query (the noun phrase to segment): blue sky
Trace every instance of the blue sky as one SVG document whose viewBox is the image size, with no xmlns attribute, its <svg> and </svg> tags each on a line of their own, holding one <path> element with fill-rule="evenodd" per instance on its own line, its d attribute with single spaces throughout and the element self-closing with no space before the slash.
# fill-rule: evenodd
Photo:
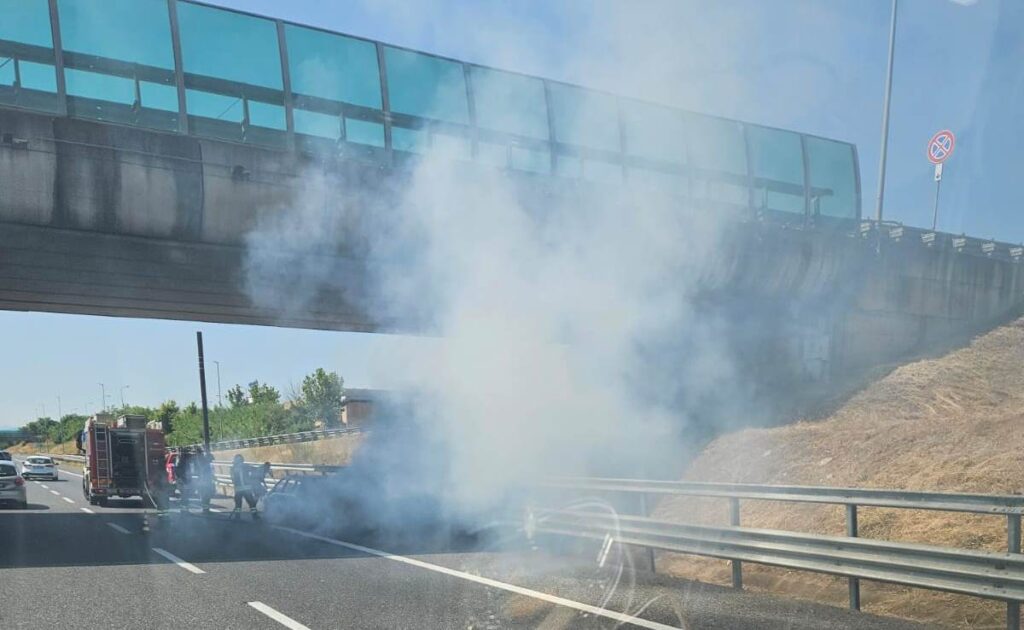
<svg viewBox="0 0 1024 630">
<path fill-rule="evenodd" d="M 210 0 L 220 4 L 468 60 L 582 84 L 702 111 L 852 141 L 859 147 L 864 215 L 874 211 L 890 0 L 554 0 L 368 0 L 361 2 L 310 0 Z M 1024 4 L 1018 0 L 900 0 L 885 217 L 918 226 L 930 224 L 934 184 L 924 145 L 935 130 L 948 127 L 958 134 L 957 152 L 946 166 L 939 229 L 1016 242 L 1024 241 L 1024 218 L 1014 186 L 1023 165 L 1017 145 L 1024 139 L 1024 65 Z M 382 336 L 171 322 L 0 312 L 6 355 L 18 360 L 0 363 L 0 426 L 16 426 L 44 411 L 53 416 L 60 395 L 64 411 L 90 412 L 100 405 L 100 381 L 107 385 L 108 402 L 119 402 L 122 385 L 127 402 L 154 404 L 169 397 L 183 402 L 198 399 L 194 331 L 204 329 L 209 360 L 220 360 L 222 387 L 259 378 L 286 390 L 318 365 L 339 371 L 351 386 L 374 386 L 371 366 L 383 354 L 401 351 L 395 341 Z M 216 376 L 210 363 L 210 398 L 216 399 Z"/>
</svg>

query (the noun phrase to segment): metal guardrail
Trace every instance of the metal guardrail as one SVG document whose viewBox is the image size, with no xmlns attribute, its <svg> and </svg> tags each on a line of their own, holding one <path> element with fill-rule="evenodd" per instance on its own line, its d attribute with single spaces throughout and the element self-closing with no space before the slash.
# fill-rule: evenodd
<svg viewBox="0 0 1024 630">
<path fill-rule="evenodd" d="M 591 538 L 599 541 L 610 535 L 619 542 L 690 554 L 729 559 L 739 559 L 758 563 L 849 577 L 869 577 L 875 580 L 1006 601 L 1024 601 L 1024 555 L 1018 554 L 958 550 L 940 547 L 844 537 L 812 535 L 759 529 L 686 525 L 645 518 L 587 511 L 556 511 L 537 517 L 536 531 Z"/>
<path fill-rule="evenodd" d="M 248 438 L 215 442 L 210 445 L 211 451 L 233 450 L 285 444 L 309 442 L 340 437 L 347 435 L 360 433 L 364 430 L 360 427 L 339 428 Z M 202 444 L 193 444 L 183 448 L 194 448 Z M 176 450 L 182 447 L 172 447 L 168 450 Z"/>
<path fill-rule="evenodd" d="M 52 454 L 48 453 L 44 455 L 56 460 L 62 460 L 79 463 L 84 463 L 86 457 L 78 455 Z"/>
<path fill-rule="evenodd" d="M 287 474 L 322 475 L 334 474 L 342 470 L 346 466 L 291 463 L 271 463 L 271 473 L 274 478 L 281 478 L 272 473 L 283 472 Z M 214 480 L 216 485 L 230 488 L 233 484 L 230 473 L 226 474 L 218 473 L 218 470 L 230 470 L 231 462 L 227 461 L 212 461 L 214 472 Z M 258 463 L 248 462 L 252 466 L 258 466 Z"/>
<path fill-rule="evenodd" d="M 282 471 L 287 473 L 326 474 L 336 473 L 345 468 L 345 466 L 335 465 L 303 464 L 299 463 L 271 463 L 271 472 Z M 219 467 L 225 467 L 230 468 L 232 462 L 228 461 L 218 461 L 214 460 L 212 464 L 216 470 Z M 248 465 L 261 465 L 257 462 L 247 462 Z"/>
<path fill-rule="evenodd" d="M 619 532 L 610 534 L 608 517 L 597 513 L 557 512 L 538 530 L 588 537 L 613 535 L 621 542 L 646 547 L 724 558 L 732 561 L 732 581 L 735 588 L 742 588 L 742 561 L 747 561 L 842 575 L 849 578 L 849 608 L 860 610 L 859 580 L 865 578 L 1007 601 L 1007 629 L 1020 629 L 1020 604 L 1024 596 L 1024 570 L 1024 557 L 1021 553 L 1021 515 L 1024 510 L 1024 496 L 904 491 L 876 489 L 597 478 L 560 478 L 547 481 L 545 487 L 587 492 L 637 494 L 643 516 L 618 516 Z M 858 506 L 949 511 L 1004 516 L 1007 520 L 1007 553 L 981 552 L 858 539 Z M 845 505 L 847 538 L 740 528 L 740 499 Z M 675 495 L 727 499 L 729 503 L 730 528 L 712 528 L 663 522 L 647 518 L 647 498 L 652 495 Z"/>
</svg>

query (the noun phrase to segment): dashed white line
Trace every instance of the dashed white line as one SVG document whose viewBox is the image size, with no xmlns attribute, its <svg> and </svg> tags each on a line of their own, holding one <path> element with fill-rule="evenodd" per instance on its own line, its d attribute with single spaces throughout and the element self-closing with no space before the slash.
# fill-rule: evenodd
<svg viewBox="0 0 1024 630">
<path fill-rule="evenodd" d="M 49 489 L 49 487 L 45 484 L 43 484 L 39 483 L 40 486 L 45 489 Z"/>
<path fill-rule="evenodd" d="M 66 474 L 81 478 L 84 475 L 76 473 L 61 469 L 61 473 L 62 472 Z"/>
<path fill-rule="evenodd" d="M 547 602 L 639 627 L 655 630 L 679 630 L 676 627 L 560 597 L 441 566 L 367 547 L 283 526 L 271 526 L 276 529 L 367 554 L 451 576 Z"/>
<path fill-rule="evenodd" d="M 106 525 L 119 532 L 123 534 L 132 534 L 129 530 L 115 523 L 107 522 Z"/>
<path fill-rule="evenodd" d="M 62 497 L 63 500 L 69 503 L 72 503 L 73 505 L 74 501 L 73 500 L 67 497 Z"/>
<path fill-rule="evenodd" d="M 292 630 L 310 630 L 308 627 L 296 621 L 261 602 L 257 601 L 248 602 L 249 606 L 276 621 L 282 625 Z"/>
<path fill-rule="evenodd" d="M 59 496 L 60 493 L 54 490 L 50 490 L 50 493 L 54 495 Z"/>
<path fill-rule="evenodd" d="M 152 547 L 152 550 L 180 567 L 185 569 L 195 574 L 203 574 L 206 572 L 190 563 L 189 563 L 169 552 L 160 548 Z"/>
<path fill-rule="evenodd" d="M 220 513 L 224 512 L 224 510 L 217 508 L 212 508 L 211 506 L 210 510 L 211 512 L 216 513 Z"/>
<path fill-rule="evenodd" d="M 80 510 L 86 513 L 91 514 L 95 514 L 95 512 L 94 511 L 90 509 L 85 507 L 81 507 Z"/>
</svg>

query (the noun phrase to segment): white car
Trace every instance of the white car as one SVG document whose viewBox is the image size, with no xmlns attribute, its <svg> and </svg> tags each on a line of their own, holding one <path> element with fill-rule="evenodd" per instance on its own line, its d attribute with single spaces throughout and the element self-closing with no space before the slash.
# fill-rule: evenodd
<svg viewBox="0 0 1024 630">
<path fill-rule="evenodd" d="M 40 456 L 29 456 L 22 464 L 21 476 L 25 479 L 36 478 L 44 478 L 54 480 L 58 480 L 58 469 L 55 463 L 50 457 Z"/>
<path fill-rule="evenodd" d="M 17 467 L 11 462 L 4 460 L 0 460 L 0 505 L 9 504 L 21 509 L 25 509 L 28 507 L 27 498 L 26 485 L 23 479 L 18 473 Z"/>
</svg>

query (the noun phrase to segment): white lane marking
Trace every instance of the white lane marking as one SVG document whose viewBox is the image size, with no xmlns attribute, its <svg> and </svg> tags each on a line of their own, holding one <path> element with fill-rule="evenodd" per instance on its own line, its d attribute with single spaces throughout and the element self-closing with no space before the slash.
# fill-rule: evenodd
<svg viewBox="0 0 1024 630">
<path fill-rule="evenodd" d="M 59 496 L 60 493 L 54 490 L 50 490 L 50 493 L 54 495 Z"/>
<path fill-rule="evenodd" d="M 76 473 L 61 469 L 61 472 L 77 477 L 81 478 L 84 475 Z"/>
<path fill-rule="evenodd" d="M 80 510 L 86 513 L 91 514 L 95 514 L 95 512 L 94 511 L 90 509 L 85 507 L 81 507 Z"/>
<path fill-rule="evenodd" d="M 132 534 L 129 530 L 115 523 L 107 522 L 106 525 L 119 532 L 123 534 Z"/>
<path fill-rule="evenodd" d="M 69 503 L 72 503 L 73 505 L 74 501 L 73 500 L 67 497 L 62 497 L 63 500 Z"/>
<path fill-rule="evenodd" d="M 42 483 L 38 484 L 43 488 L 45 489 L 49 489 L 49 487 L 45 484 L 40 484 Z"/>
<path fill-rule="evenodd" d="M 319 535 L 288 527 L 275 525 L 274 528 L 301 536 L 371 555 L 459 578 L 480 584 L 533 598 L 628 624 L 653 630 L 678 630 L 677 627 L 647 620 L 620 612 L 605 609 L 526 588 L 471 574 L 407 557 Z"/>
<path fill-rule="evenodd" d="M 169 552 L 160 548 L 152 547 L 153 551 L 181 567 L 195 574 L 202 574 L 206 572 L 191 563 L 189 563 Z"/>
<path fill-rule="evenodd" d="M 212 508 L 211 506 L 210 510 L 211 512 L 216 513 L 221 513 L 225 510 L 222 510 L 218 508 Z"/>
<path fill-rule="evenodd" d="M 269 617 L 284 626 L 292 630 L 310 630 L 308 627 L 279 612 L 263 603 L 258 601 L 248 602 L 249 606 Z"/>
</svg>

